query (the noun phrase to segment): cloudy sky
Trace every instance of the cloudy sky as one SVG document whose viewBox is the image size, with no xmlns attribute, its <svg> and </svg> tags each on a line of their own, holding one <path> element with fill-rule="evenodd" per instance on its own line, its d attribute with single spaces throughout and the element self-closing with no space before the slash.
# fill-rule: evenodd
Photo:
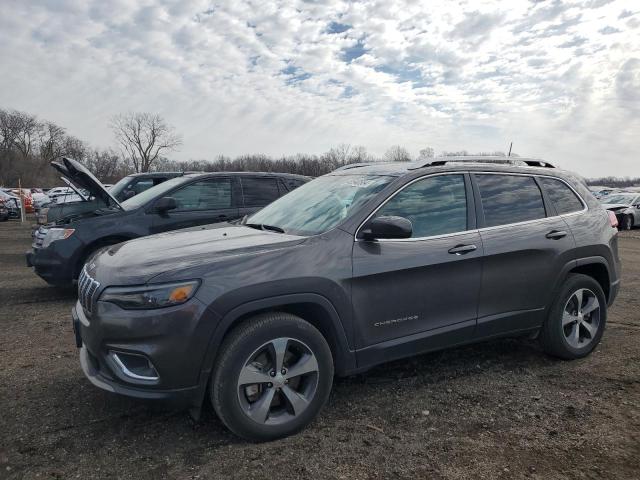
<svg viewBox="0 0 640 480">
<path fill-rule="evenodd" d="M 0 107 L 27 111 L 66 127 L 70 133 L 102 148 L 114 144 L 108 118 L 119 112 L 146 111 L 161 113 L 183 135 L 184 145 L 173 157 L 180 159 L 212 158 L 219 154 L 266 153 L 272 155 L 322 152 L 340 143 L 363 145 L 373 154 L 382 155 L 390 145 L 401 144 L 416 156 L 420 149 L 484 151 L 506 150 L 511 140 L 520 155 L 538 156 L 588 176 L 609 174 L 640 176 L 640 0 L 454 1 L 399 0 L 367 1 L 237 0 L 222 2 L 191 0 L 29 0 L 1 0 L 0 11 Z"/>
</svg>

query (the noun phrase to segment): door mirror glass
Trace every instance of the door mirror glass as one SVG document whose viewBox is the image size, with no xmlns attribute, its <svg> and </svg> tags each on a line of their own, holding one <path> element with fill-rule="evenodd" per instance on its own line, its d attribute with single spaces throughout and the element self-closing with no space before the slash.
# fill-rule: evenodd
<svg viewBox="0 0 640 480">
<path fill-rule="evenodd" d="M 384 239 L 403 239 L 412 237 L 412 225 L 411 221 L 403 217 L 395 216 L 380 216 L 370 220 L 365 224 L 360 232 L 360 236 L 365 240 Z"/>
<path fill-rule="evenodd" d="M 160 213 L 165 213 L 170 210 L 177 209 L 177 203 L 175 198 L 171 197 L 162 197 L 156 202 L 155 207 L 156 211 Z"/>
</svg>

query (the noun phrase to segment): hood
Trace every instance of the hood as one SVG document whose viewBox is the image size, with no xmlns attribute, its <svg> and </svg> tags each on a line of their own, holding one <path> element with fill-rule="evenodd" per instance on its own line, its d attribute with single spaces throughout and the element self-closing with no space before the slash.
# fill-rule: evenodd
<svg viewBox="0 0 640 480">
<path fill-rule="evenodd" d="M 51 162 L 51 165 L 64 177 L 71 182 L 77 187 L 89 191 L 91 195 L 103 201 L 108 206 L 114 206 L 121 208 L 119 202 L 115 199 L 92 173 L 77 161 L 66 157 L 63 157 L 61 162 Z M 73 189 L 77 192 L 77 188 Z"/>
<path fill-rule="evenodd" d="M 103 285 L 128 285 L 145 283 L 159 274 L 212 263 L 227 258 L 260 253 L 296 245 L 304 241 L 305 237 L 282 234 L 258 230 L 248 227 L 227 225 L 215 228 L 199 227 L 148 236 L 122 243 L 109 248 L 95 258 L 88 266 L 90 275 L 97 278 Z"/>
</svg>

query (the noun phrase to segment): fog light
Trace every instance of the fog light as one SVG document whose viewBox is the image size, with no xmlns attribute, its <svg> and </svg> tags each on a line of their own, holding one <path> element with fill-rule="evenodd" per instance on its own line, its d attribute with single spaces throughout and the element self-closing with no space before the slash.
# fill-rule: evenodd
<svg viewBox="0 0 640 480">
<path fill-rule="evenodd" d="M 134 379 L 139 380 L 154 381 L 159 379 L 159 376 L 154 366 L 147 357 L 143 355 L 110 351 L 109 354 L 115 364 L 125 376 Z"/>
</svg>

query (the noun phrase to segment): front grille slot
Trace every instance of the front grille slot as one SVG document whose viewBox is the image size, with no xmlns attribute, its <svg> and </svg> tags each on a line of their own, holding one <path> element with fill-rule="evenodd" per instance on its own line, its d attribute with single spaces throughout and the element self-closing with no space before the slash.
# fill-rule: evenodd
<svg viewBox="0 0 640 480">
<path fill-rule="evenodd" d="M 85 265 L 80 274 L 78 280 L 78 297 L 81 305 L 87 312 L 91 312 L 96 299 L 100 283 L 98 282 L 88 275 Z"/>
</svg>

